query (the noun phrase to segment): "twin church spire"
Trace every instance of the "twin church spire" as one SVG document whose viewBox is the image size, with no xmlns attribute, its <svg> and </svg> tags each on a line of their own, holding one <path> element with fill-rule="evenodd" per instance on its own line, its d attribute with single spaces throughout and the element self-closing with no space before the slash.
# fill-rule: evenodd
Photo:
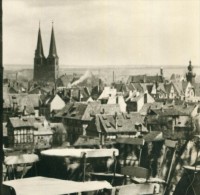
<svg viewBox="0 0 200 195">
<path fill-rule="evenodd" d="M 50 41 L 50 45 L 48 58 L 57 57 L 58 57 L 57 53 L 56 44 L 55 38 L 53 24 L 52 26 L 51 37 Z M 38 37 L 37 44 L 35 53 L 35 57 L 41 57 L 39 58 L 45 57 L 44 54 L 42 40 L 40 25 L 39 24 Z"/>
<path fill-rule="evenodd" d="M 50 41 L 49 53 L 47 58 L 45 57 L 43 49 L 42 39 L 40 26 L 39 24 L 38 36 L 36 48 L 35 52 L 34 63 L 34 81 L 35 81 L 55 82 L 58 77 L 59 69 L 59 59 L 57 53 L 55 37 L 54 32 L 54 28 L 52 24 L 51 38 Z"/>
</svg>

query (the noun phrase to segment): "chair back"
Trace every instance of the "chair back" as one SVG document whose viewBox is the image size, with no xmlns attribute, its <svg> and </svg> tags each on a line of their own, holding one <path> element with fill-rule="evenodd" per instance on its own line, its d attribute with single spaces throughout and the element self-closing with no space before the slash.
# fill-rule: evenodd
<svg viewBox="0 0 200 195">
<path fill-rule="evenodd" d="M 125 166 L 127 167 L 123 167 L 121 170 L 121 172 L 123 175 L 127 175 L 133 177 L 143 178 L 148 179 L 150 175 L 150 171 L 148 169 L 141 167 Z"/>
</svg>

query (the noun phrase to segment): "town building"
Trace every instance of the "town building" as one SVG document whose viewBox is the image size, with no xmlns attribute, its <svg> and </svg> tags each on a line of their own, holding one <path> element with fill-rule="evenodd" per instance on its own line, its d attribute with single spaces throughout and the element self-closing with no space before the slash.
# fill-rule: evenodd
<svg viewBox="0 0 200 195">
<path fill-rule="evenodd" d="M 54 118 L 61 119 L 66 129 L 68 137 L 68 141 L 72 144 L 82 135 L 86 135 L 86 129 L 87 127 L 95 116 L 97 114 L 108 114 L 121 113 L 120 108 L 118 104 L 101 104 L 98 102 L 91 102 L 87 103 L 79 102 L 73 102 L 66 104 L 66 105 L 61 111 L 56 114 L 55 114 Z"/>
<path fill-rule="evenodd" d="M 113 114 L 98 114 L 93 118 L 91 123 L 90 123 L 86 129 L 87 134 L 88 136 L 92 136 L 99 137 L 101 141 L 101 144 L 104 144 L 105 140 L 116 140 L 118 136 L 119 137 L 136 137 L 143 134 L 148 132 L 145 126 L 144 125 L 144 121 L 142 116 L 138 113 L 129 113 L 131 114 L 125 113 L 117 113 Z"/>
<path fill-rule="evenodd" d="M 20 150 L 27 149 L 37 149 L 48 148 L 51 146 L 52 142 L 52 137 L 53 133 L 48 123 L 44 117 L 10 117 L 6 126 L 7 126 L 8 142 L 8 146 L 15 149 L 22 149 Z"/>
</svg>

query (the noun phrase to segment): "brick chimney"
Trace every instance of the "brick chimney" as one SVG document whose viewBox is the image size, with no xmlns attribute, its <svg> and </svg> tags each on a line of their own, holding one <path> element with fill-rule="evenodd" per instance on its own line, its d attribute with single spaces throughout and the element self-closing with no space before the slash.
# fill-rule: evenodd
<svg viewBox="0 0 200 195">
<path fill-rule="evenodd" d="M 117 129 L 118 121 L 117 113 L 116 111 L 114 116 L 115 122 L 115 129 Z"/>
</svg>

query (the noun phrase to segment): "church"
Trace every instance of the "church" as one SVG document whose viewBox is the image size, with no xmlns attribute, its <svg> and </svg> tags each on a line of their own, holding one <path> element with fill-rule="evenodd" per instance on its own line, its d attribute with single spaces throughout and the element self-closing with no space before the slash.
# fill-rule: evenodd
<svg viewBox="0 0 200 195">
<path fill-rule="evenodd" d="M 58 77 L 59 67 L 59 58 L 57 54 L 56 43 L 54 33 L 54 29 L 52 25 L 52 27 L 50 43 L 49 53 L 47 59 L 45 56 L 43 50 L 42 38 L 41 33 L 40 27 L 39 27 L 37 44 L 35 52 L 34 63 L 34 71 L 33 80 L 37 82 L 54 82 L 56 81 Z"/>
</svg>

